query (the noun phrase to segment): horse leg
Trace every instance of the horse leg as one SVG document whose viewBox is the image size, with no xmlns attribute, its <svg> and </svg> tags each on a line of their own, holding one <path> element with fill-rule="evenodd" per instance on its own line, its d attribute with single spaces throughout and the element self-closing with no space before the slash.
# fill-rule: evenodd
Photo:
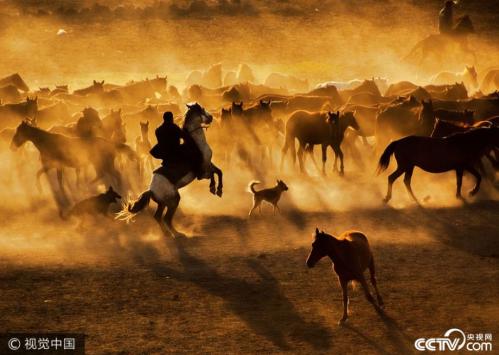
<svg viewBox="0 0 499 355">
<path fill-rule="evenodd" d="M 369 265 L 370 279 L 371 283 L 373 286 L 374 287 L 378 303 L 378 305 L 382 308 L 384 305 L 383 299 L 382 298 L 377 287 L 377 283 L 375 275 L 375 271 L 374 258 L 371 258 L 371 261 Z"/>
<path fill-rule="evenodd" d="M 154 214 L 154 219 L 161 225 L 162 225 L 161 221 L 165 207 L 166 206 L 162 203 L 158 203 L 157 208 Z"/>
<path fill-rule="evenodd" d="M 57 178 L 60 190 L 61 190 L 62 196 L 67 200 L 68 198 L 65 189 L 63 185 L 63 172 L 62 168 L 59 168 L 56 170 L 57 174 Z"/>
<path fill-rule="evenodd" d="M 320 169 L 315 158 L 314 153 L 314 145 L 309 144 L 306 151 L 310 156 L 312 161 L 314 165 L 318 172 Z"/>
<path fill-rule="evenodd" d="M 395 180 L 399 177 L 404 173 L 404 170 L 399 167 L 397 167 L 397 169 L 395 172 L 388 176 L 388 185 L 387 192 L 386 196 L 383 201 L 386 203 L 391 200 L 392 194 L 392 186 Z"/>
<path fill-rule="evenodd" d="M 300 169 L 301 173 L 305 173 L 304 166 L 303 156 L 304 154 L 304 146 L 300 141 L 300 146 L 297 153 L 299 162 Z"/>
<path fill-rule="evenodd" d="M 173 217 L 178 207 L 180 200 L 180 196 L 178 192 L 176 192 L 174 196 L 166 203 L 167 209 L 167 211 L 164 217 L 164 221 L 166 226 L 168 230 L 174 238 L 181 237 L 185 237 L 185 234 L 182 233 L 178 231 L 174 228 L 172 223 Z"/>
<path fill-rule="evenodd" d="M 405 185 L 408 192 L 413 199 L 418 205 L 419 203 L 412 190 L 411 184 L 411 180 L 413 172 L 414 167 L 411 167 L 405 171 L 404 182 Z"/>
<path fill-rule="evenodd" d="M 218 185 L 216 190 L 216 194 L 217 196 L 222 197 L 223 191 L 223 171 L 213 164 L 212 165 L 212 169 L 217 176 L 218 180 Z"/>
<path fill-rule="evenodd" d="M 340 284 L 342 289 L 343 309 L 343 315 L 341 319 L 339 320 L 338 324 L 342 324 L 346 322 L 348 317 L 348 307 L 349 303 L 348 294 L 348 280 L 339 278 Z"/>
<path fill-rule="evenodd" d="M 44 172 L 46 174 L 48 174 L 49 168 L 45 166 L 43 166 L 43 167 L 39 169 L 36 175 L 36 186 L 39 193 L 42 193 L 42 189 L 40 179 L 42 174 L 43 176 Z"/>
<path fill-rule="evenodd" d="M 216 193 L 216 185 L 213 171 L 210 176 L 210 183 L 209 187 L 210 193 L 212 193 L 214 196 Z"/>
<path fill-rule="evenodd" d="M 361 274 L 358 278 L 358 280 L 360 283 L 364 291 L 366 299 L 373 305 L 376 310 L 376 311 L 381 312 L 381 310 L 379 306 L 376 303 L 369 290 L 368 284 L 367 283 L 363 275 Z"/>
<path fill-rule="evenodd" d="M 322 172 L 323 176 L 326 176 L 326 169 L 325 169 L 327 158 L 327 147 L 329 147 L 325 144 L 323 144 L 321 145 L 322 155 Z"/>
<path fill-rule="evenodd" d="M 456 170 L 456 179 L 457 185 L 456 194 L 456 198 L 460 199 L 464 199 L 463 198 L 461 194 L 461 191 L 463 175 L 463 169 L 459 168 L 457 169 Z"/>
<path fill-rule="evenodd" d="M 339 175 L 342 176 L 344 175 L 344 168 L 343 157 L 343 153 L 339 145 L 337 146 L 333 146 L 333 150 L 335 151 L 335 160 L 334 164 L 335 168 L 336 171 L 337 158 L 339 158 L 340 162 L 340 166 Z"/>
<path fill-rule="evenodd" d="M 474 187 L 469 193 L 470 196 L 473 196 L 479 191 L 481 182 L 482 179 L 480 174 L 475 168 L 470 166 L 465 169 L 470 172 L 475 178 L 476 179 L 476 183 Z"/>
</svg>

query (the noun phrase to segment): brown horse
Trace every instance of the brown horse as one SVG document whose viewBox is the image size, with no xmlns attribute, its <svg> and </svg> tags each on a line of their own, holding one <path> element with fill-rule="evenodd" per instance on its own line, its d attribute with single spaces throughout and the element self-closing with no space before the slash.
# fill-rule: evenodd
<svg viewBox="0 0 499 355">
<path fill-rule="evenodd" d="M 144 122 L 140 122 L 141 136 L 136 138 L 136 151 L 139 157 L 140 161 L 140 175 L 143 177 L 146 166 L 148 166 L 152 172 L 154 167 L 151 154 L 149 153 L 152 147 L 152 145 L 149 139 L 149 121 Z"/>
<path fill-rule="evenodd" d="M 121 177 L 114 163 L 117 152 L 130 148 L 124 145 L 116 145 L 104 139 L 96 137 L 80 138 L 74 138 L 48 132 L 23 121 L 17 128 L 11 143 L 11 149 L 15 149 L 21 146 L 27 141 L 31 141 L 39 151 L 41 156 L 42 167 L 37 174 L 37 179 L 42 174 L 47 172 L 52 169 L 57 169 L 57 174 L 60 191 L 65 194 L 62 182 L 62 169 L 65 167 L 75 168 L 77 171 L 77 176 L 80 169 L 90 165 L 94 167 L 96 176 L 92 183 L 108 176 L 118 188 L 121 188 Z"/>
<path fill-rule="evenodd" d="M 34 118 L 38 110 L 38 98 L 31 99 L 28 97 L 26 97 L 26 101 L 21 103 L 1 105 L 0 108 L 0 129 L 11 127 L 15 127 L 23 120 L 27 118 Z"/>
<path fill-rule="evenodd" d="M 73 91 L 74 95 L 83 96 L 85 96 L 91 94 L 100 94 L 104 92 L 104 80 L 100 82 L 93 80 L 93 84 L 91 86 L 84 88 L 76 90 Z"/>
<path fill-rule="evenodd" d="M 348 319 L 348 283 L 351 281 L 356 281 L 360 283 L 367 299 L 379 313 L 384 305 L 382 298 L 379 293 L 376 281 L 374 259 L 367 238 L 363 233 L 356 231 L 347 231 L 343 233 L 337 238 L 331 235 L 321 232 L 316 228 L 315 235 L 315 239 L 312 245 L 312 249 L 306 261 L 307 267 L 312 268 L 323 257 L 328 256 L 332 261 L 334 270 L 338 276 L 343 295 L 343 315 L 338 324 L 343 324 Z M 364 271 L 369 268 L 371 285 L 373 285 L 377 299 L 377 304 L 369 291 L 369 288 L 364 276 Z"/>
<path fill-rule="evenodd" d="M 388 188 L 384 203 L 388 202 L 392 196 L 392 185 L 396 179 L 405 173 L 404 182 L 408 192 L 413 199 L 418 202 L 411 188 L 411 179 L 414 167 L 418 167 L 428 172 L 435 173 L 440 173 L 452 170 L 456 171 L 457 184 L 456 197 L 462 199 L 461 192 L 462 179 L 464 171 L 470 172 L 476 179 L 476 186 L 470 191 L 470 195 L 474 195 L 480 190 L 481 176 L 474 166 L 479 162 L 480 158 L 492 149 L 499 147 L 499 128 L 493 127 L 491 128 L 479 128 L 462 133 L 458 133 L 444 138 L 438 138 L 414 136 L 409 136 L 393 142 L 388 146 L 380 157 L 378 171 L 381 172 L 387 169 L 392 154 L 394 154 L 397 161 L 397 169 L 388 178 Z"/>
<path fill-rule="evenodd" d="M 341 149 L 341 143 L 343 139 L 345 131 L 349 126 L 358 131 L 360 128 L 352 113 L 348 112 L 340 115 L 339 111 L 335 113 L 329 112 L 326 114 L 319 112 L 296 111 L 289 119 L 286 125 L 286 130 L 285 143 L 282 149 L 281 164 L 282 169 L 285 157 L 289 148 L 291 150 L 293 165 L 296 160 L 296 155 L 298 156 L 301 172 L 304 172 L 304 162 L 303 158 L 304 152 L 310 153 L 313 160 L 313 146 L 319 144 L 322 146 L 322 170 L 325 175 L 325 165 L 327 158 L 327 149 L 330 145 L 335 153 L 334 169 L 336 169 L 338 156 L 340 160 L 340 175 L 344 175 L 343 153 Z M 295 151 L 295 139 L 298 139 L 300 145 L 297 155 Z"/>
<path fill-rule="evenodd" d="M 415 99 L 411 99 L 389 107 L 379 113 L 377 118 L 376 127 L 376 141 L 377 149 L 381 149 L 386 146 L 389 141 L 395 139 L 413 134 L 418 135 L 429 136 L 433 128 L 435 122 L 435 118 L 433 108 L 433 104 L 431 100 L 427 102 L 422 101 L 421 106 Z"/>
</svg>

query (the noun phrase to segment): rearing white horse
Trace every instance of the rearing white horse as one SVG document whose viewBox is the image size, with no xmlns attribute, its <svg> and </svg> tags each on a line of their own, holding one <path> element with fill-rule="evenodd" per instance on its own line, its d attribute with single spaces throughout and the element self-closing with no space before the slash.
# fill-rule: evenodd
<svg viewBox="0 0 499 355">
<path fill-rule="evenodd" d="M 188 134 L 187 138 L 181 146 L 179 163 L 160 168 L 154 171 L 149 189 L 141 194 L 135 202 L 126 204 L 116 218 L 123 220 L 129 220 L 148 205 L 151 199 L 158 204 L 154 217 L 164 232 L 175 237 L 181 237 L 185 235 L 175 229 L 171 223 L 180 201 L 179 189 L 189 184 L 195 179 L 200 166 L 202 178 L 207 178 L 211 179 L 210 192 L 221 197 L 223 185 L 222 180 L 222 171 L 211 162 L 212 151 L 207 142 L 203 129 L 211 123 L 214 118 L 202 107 L 196 103 L 188 106 L 184 121 L 183 128 Z M 215 173 L 218 177 L 218 185 L 215 190 Z M 167 210 L 165 216 L 162 215 L 166 207 Z"/>
</svg>

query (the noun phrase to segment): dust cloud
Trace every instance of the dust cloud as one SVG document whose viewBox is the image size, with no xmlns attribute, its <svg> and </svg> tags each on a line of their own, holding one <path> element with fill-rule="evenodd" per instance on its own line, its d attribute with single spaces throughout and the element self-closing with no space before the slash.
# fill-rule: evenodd
<svg viewBox="0 0 499 355">
<path fill-rule="evenodd" d="M 192 70 L 205 68 L 214 63 L 222 63 L 224 70 L 234 70 L 241 63 L 246 63 L 254 70 L 259 83 L 271 72 L 282 72 L 308 79 L 311 85 L 328 80 L 348 80 L 356 78 L 387 77 L 390 81 L 407 80 L 423 82 L 440 70 L 461 71 L 462 67 L 454 63 L 422 72 L 410 68 L 400 60 L 419 40 L 436 31 L 439 1 L 337 1 L 258 1 L 124 2 L 110 1 L 99 5 L 94 1 L 26 1 L 6 1 L 0 12 L 0 75 L 19 72 L 32 88 L 69 84 L 71 89 L 86 86 L 94 79 L 119 84 L 157 75 L 168 75 L 168 83 L 183 88 L 185 76 Z M 360 158 L 345 156 L 346 176 L 340 177 L 332 171 L 332 152 L 328 156 L 328 177 L 323 177 L 309 160 L 307 167 L 308 175 L 302 175 L 288 164 L 283 171 L 279 170 L 280 151 L 274 151 L 270 161 L 255 171 L 237 162 L 228 164 L 214 139 L 214 161 L 224 170 L 225 190 L 221 199 L 208 193 L 208 181 L 197 181 L 182 191 L 181 207 L 175 221 L 179 229 L 193 236 L 216 236 L 213 246 L 205 247 L 212 252 L 219 247 L 226 253 L 262 253 L 269 250 L 310 245 L 311 227 L 320 222 L 323 228 L 339 233 L 342 227 L 353 228 L 360 226 L 379 231 L 377 238 L 390 243 L 390 221 L 377 216 L 377 211 L 394 212 L 390 209 L 415 208 L 401 181 L 395 183 L 392 208 L 385 207 L 381 201 L 386 189 L 386 173 L 381 176 L 375 174 L 377 158 L 372 149 L 358 146 Z M 9 262 L 30 263 L 120 263 L 135 258 L 147 258 L 153 246 L 163 245 L 163 238 L 149 211 L 137 217 L 134 223 L 126 224 L 103 217 L 94 221 L 60 220 L 46 178 L 42 176 L 42 192 L 35 187 L 35 176 L 39 166 L 39 155 L 29 143 L 21 151 L 10 152 L 7 145 L 2 148 L 0 172 L 1 258 Z M 494 5 L 481 2 L 481 13 L 470 1 L 464 2 L 459 10 L 472 16 L 478 33 L 473 39 L 480 73 L 492 66 L 497 55 L 497 26 L 492 25 L 496 19 L 482 7 Z M 453 173 L 434 175 L 416 171 L 412 181 L 415 192 L 428 208 L 452 208 L 463 205 L 454 198 L 455 180 Z M 261 180 L 263 188 L 273 186 L 276 179 L 283 179 L 291 189 L 283 195 L 280 206 L 284 214 L 272 217 L 272 207 L 264 206 L 263 215 L 246 220 L 252 199 L 246 188 L 251 180 Z M 414 241 L 422 240 L 432 234 L 431 226 L 422 225 L 414 228 Z M 498 198 L 492 187 L 485 182 L 478 199 Z M 73 191 L 73 202 L 85 197 L 92 191 Z M 135 197 L 148 186 L 142 181 L 131 195 Z M 158 248 L 166 259 L 170 257 L 168 248 Z M 466 177 L 464 191 L 474 183 Z"/>
</svg>

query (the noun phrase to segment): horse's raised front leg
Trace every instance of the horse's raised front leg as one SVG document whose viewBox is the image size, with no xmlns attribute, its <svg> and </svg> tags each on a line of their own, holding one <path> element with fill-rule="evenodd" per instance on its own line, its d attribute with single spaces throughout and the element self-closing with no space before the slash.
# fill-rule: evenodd
<svg viewBox="0 0 499 355">
<path fill-rule="evenodd" d="M 212 165 L 212 170 L 214 174 L 216 174 L 218 178 L 218 185 L 216 189 L 216 195 L 220 197 L 222 196 L 223 192 L 223 171 L 213 164 Z M 213 173 L 211 178 L 213 180 L 213 184 L 214 184 L 214 180 Z"/>
</svg>

